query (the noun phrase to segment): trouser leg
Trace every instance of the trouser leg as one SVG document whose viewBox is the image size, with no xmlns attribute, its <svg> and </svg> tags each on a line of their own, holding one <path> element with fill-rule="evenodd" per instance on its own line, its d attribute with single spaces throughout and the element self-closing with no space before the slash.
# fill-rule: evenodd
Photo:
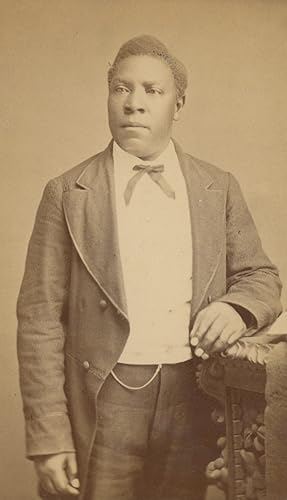
<svg viewBox="0 0 287 500">
<path fill-rule="evenodd" d="M 86 500 L 114 500 L 118 499 L 133 500 L 138 498 L 149 438 L 149 431 L 153 417 L 155 403 L 157 398 L 158 384 L 158 379 L 145 389 L 138 391 L 129 391 L 118 384 L 110 375 L 104 385 L 99 395 L 97 405 L 97 429 L 96 438 L 92 452 L 88 476 Z M 153 374 L 154 366 L 137 367 L 126 365 L 117 365 L 117 374 L 124 380 L 132 385 L 139 386 Z"/>
<path fill-rule="evenodd" d="M 146 464 L 146 471 L 145 490 L 142 497 L 144 499 L 149 498 L 153 500 L 203 500 L 206 492 L 205 467 L 207 463 L 210 443 L 205 433 L 206 446 L 204 445 L 203 432 L 204 428 L 203 421 L 210 424 L 210 413 L 203 413 L 204 408 L 202 396 L 196 385 L 194 361 L 175 365 L 164 365 L 161 372 L 159 396 L 150 437 L 149 446 Z"/>
<path fill-rule="evenodd" d="M 138 391 L 131 391 L 122 387 L 111 377 L 107 379 L 99 396 L 97 409 L 98 426 L 89 469 L 86 500 L 203 500 L 206 487 L 204 469 L 210 458 L 210 440 L 206 432 L 206 423 L 210 433 L 210 414 L 208 405 L 202 403 L 202 398 L 196 387 L 193 363 L 188 362 L 175 365 L 164 365 L 158 377 L 147 387 Z M 132 386 L 142 385 L 154 373 L 154 367 L 137 367 L 129 365 L 117 365 L 117 373 L 123 381 Z"/>
</svg>

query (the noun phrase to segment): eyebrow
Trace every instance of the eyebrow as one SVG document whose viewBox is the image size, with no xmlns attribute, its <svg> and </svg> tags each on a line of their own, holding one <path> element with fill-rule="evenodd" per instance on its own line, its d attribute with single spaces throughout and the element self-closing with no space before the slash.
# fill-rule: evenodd
<svg viewBox="0 0 287 500">
<path fill-rule="evenodd" d="M 114 84 L 120 83 L 125 85 L 129 85 L 133 82 L 124 79 L 124 78 L 117 77 L 111 82 Z M 156 81 L 146 81 L 142 82 L 143 86 L 147 87 L 150 86 L 156 85 L 158 86 L 162 86 L 162 82 L 161 84 L 160 82 L 155 80 Z"/>
<path fill-rule="evenodd" d="M 126 80 L 121 78 L 116 78 L 112 80 L 112 84 L 119 83 L 127 85 L 130 83 Z"/>
<path fill-rule="evenodd" d="M 162 83 L 158 81 L 154 80 L 156 81 L 147 81 L 143 82 L 144 86 L 154 86 L 152 85 L 162 86 Z"/>
</svg>

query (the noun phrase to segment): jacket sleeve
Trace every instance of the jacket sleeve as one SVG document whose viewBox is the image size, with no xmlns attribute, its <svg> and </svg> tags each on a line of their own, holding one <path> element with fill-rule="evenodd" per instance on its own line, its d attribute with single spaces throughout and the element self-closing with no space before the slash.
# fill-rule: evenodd
<svg viewBox="0 0 287 500">
<path fill-rule="evenodd" d="M 270 261 L 264 252 L 254 223 L 238 183 L 233 176 L 229 173 L 229 185 L 227 199 L 226 232 L 226 256 L 227 292 L 220 300 L 234 306 L 241 312 L 245 310 L 252 322 L 248 326 L 254 327 L 253 332 L 272 323 L 281 312 L 280 294 L 282 286 L 279 278 L 277 269 Z"/>
<path fill-rule="evenodd" d="M 74 446 L 64 390 L 64 351 L 67 297 L 69 281 L 71 244 L 65 223 L 62 207 L 62 189 L 59 180 L 54 179 L 46 185 L 37 213 L 33 231 L 29 244 L 24 275 L 17 303 L 18 331 L 17 343 L 21 389 L 26 426 L 26 445 L 28 457 L 74 450 Z"/>
</svg>

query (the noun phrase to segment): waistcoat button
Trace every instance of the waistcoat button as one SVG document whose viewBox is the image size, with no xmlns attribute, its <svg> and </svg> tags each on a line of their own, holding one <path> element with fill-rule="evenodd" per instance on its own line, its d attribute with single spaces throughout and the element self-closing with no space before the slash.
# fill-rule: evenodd
<svg viewBox="0 0 287 500">
<path fill-rule="evenodd" d="M 101 309 L 104 310 L 106 309 L 108 304 L 107 303 L 104 299 L 101 299 L 99 303 Z"/>
<path fill-rule="evenodd" d="M 83 366 L 85 370 L 89 370 L 90 366 L 90 365 L 89 361 L 85 360 L 83 363 Z"/>
</svg>

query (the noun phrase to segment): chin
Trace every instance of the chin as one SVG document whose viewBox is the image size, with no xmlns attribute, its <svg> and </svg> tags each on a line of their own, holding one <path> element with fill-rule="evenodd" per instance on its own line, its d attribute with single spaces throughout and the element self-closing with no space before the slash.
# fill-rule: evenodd
<svg viewBox="0 0 287 500">
<path fill-rule="evenodd" d="M 148 156 L 151 154 L 149 148 L 144 144 L 136 139 L 132 139 L 117 141 L 119 140 L 115 139 L 118 145 L 125 151 L 130 154 L 139 158 L 143 158 Z"/>
</svg>

